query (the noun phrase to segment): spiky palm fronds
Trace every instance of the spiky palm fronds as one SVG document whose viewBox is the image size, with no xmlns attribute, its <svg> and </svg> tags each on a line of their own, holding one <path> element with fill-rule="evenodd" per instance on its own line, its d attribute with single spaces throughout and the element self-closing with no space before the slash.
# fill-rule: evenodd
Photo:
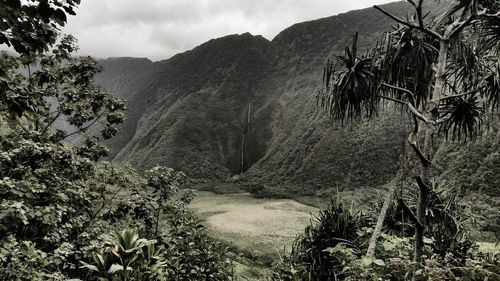
<svg viewBox="0 0 500 281">
<path fill-rule="evenodd" d="M 323 110 L 327 111 L 332 118 L 343 122 L 347 119 L 353 119 L 359 117 L 364 113 L 369 116 L 376 114 L 376 107 L 378 100 L 376 93 L 376 85 L 373 74 L 373 61 L 371 57 L 366 56 L 358 57 L 357 52 L 357 32 L 353 39 L 353 43 L 351 48 L 347 47 L 343 56 L 338 56 L 333 60 L 328 61 L 323 74 L 323 80 L 324 88 L 317 97 L 318 104 Z"/>
<path fill-rule="evenodd" d="M 484 80 L 484 88 L 483 95 L 485 96 L 486 106 L 494 111 L 498 111 L 500 108 L 500 61 L 494 65 L 491 72 Z"/>
<path fill-rule="evenodd" d="M 303 234 L 299 235 L 292 246 L 291 258 L 297 262 L 306 266 L 306 270 L 310 280 L 342 280 L 345 276 L 343 261 L 330 254 L 327 249 L 342 245 L 349 249 L 356 255 L 361 255 L 358 242 L 356 241 L 359 237 L 358 232 L 362 225 L 366 225 L 366 218 L 359 213 L 354 214 L 339 201 L 332 200 L 330 205 L 326 210 L 321 210 L 317 216 L 314 216 L 310 226 L 306 227 Z"/>
<path fill-rule="evenodd" d="M 475 225 L 475 218 L 470 212 L 465 203 L 461 199 L 462 194 L 459 186 L 455 182 L 441 181 L 433 181 L 428 205 L 426 209 L 426 217 L 428 221 L 429 235 L 435 240 L 431 245 L 434 252 L 444 257 L 447 254 L 451 252 L 458 258 L 465 259 L 469 250 L 474 246 L 474 242 L 468 238 L 469 232 L 468 226 Z"/>
<path fill-rule="evenodd" d="M 480 103 L 477 96 L 472 96 L 464 98 L 462 97 L 446 100 L 440 107 L 440 111 L 446 112 L 446 118 L 440 128 L 440 132 L 444 133 L 447 139 L 451 136 L 452 140 L 465 141 L 468 139 L 475 139 L 479 134 L 481 128 L 483 113 L 483 108 Z"/>
<path fill-rule="evenodd" d="M 419 106 L 429 95 L 429 84 L 433 78 L 432 66 L 437 58 L 438 51 L 435 45 L 434 39 L 420 33 L 407 27 L 400 27 L 393 32 L 387 35 L 383 44 L 385 49 L 380 55 L 379 67 L 378 71 L 380 78 L 389 84 L 407 89 L 413 92 L 415 96 L 415 106 Z M 392 93 L 397 95 L 402 95 L 401 91 Z M 403 98 L 401 96 L 397 96 L 398 100 Z"/>
<path fill-rule="evenodd" d="M 477 37 L 460 34 L 453 38 L 449 52 L 449 60 L 447 76 L 448 78 L 448 85 L 454 92 L 458 91 L 465 92 L 472 90 L 482 83 L 482 74 L 485 69 L 485 57 L 487 57 L 486 50 L 480 47 L 477 41 Z"/>
<path fill-rule="evenodd" d="M 500 16 L 486 16 L 482 18 L 480 28 L 481 32 L 481 36 L 485 38 L 484 42 L 486 48 L 495 50 L 498 55 L 500 51 Z"/>
</svg>

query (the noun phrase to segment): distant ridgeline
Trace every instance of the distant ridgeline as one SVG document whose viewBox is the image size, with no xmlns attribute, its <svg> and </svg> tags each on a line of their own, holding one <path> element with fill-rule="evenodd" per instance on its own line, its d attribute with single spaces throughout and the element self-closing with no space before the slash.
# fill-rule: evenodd
<svg viewBox="0 0 500 281">
<path fill-rule="evenodd" d="M 100 61 L 105 71 L 96 78 L 98 82 L 107 89 L 125 97 L 128 102 L 128 118 L 119 135 L 108 143 L 114 160 L 130 162 L 139 169 L 146 169 L 159 164 L 182 170 L 194 178 L 225 179 L 243 172 L 246 179 L 268 185 L 276 185 L 304 191 L 312 191 L 322 188 L 355 188 L 380 186 L 393 178 L 399 166 L 407 117 L 389 109 L 380 113 L 377 119 L 354 125 L 333 124 L 317 108 L 315 96 L 321 84 L 321 74 L 326 59 L 342 51 L 355 32 L 359 31 L 360 46 L 366 48 L 373 45 L 385 30 L 390 30 L 392 21 L 374 9 L 370 8 L 294 25 L 282 32 L 271 41 L 248 33 L 211 40 L 191 50 L 168 59 L 154 63 L 144 58 L 112 58 Z M 451 179 L 457 179 L 470 188 L 491 192 L 500 191 L 500 134 L 496 133 L 463 147 L 450 143 L 442 143 L 437 149 L 440 174 Z M 405 17 L 408 6 L 399 2 L 386 5 L 387 10 Z"/>
</svg>

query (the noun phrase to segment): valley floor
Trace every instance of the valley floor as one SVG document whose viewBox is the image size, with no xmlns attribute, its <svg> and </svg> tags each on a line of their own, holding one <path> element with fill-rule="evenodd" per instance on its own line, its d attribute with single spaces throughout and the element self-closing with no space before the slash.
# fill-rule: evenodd
<svg viewBox="0 0 500 281">
<path fill-rule="evenodd" d="M 237 275 L 241 276 L 243 280 L 258 280 L 266 274 L 269 266 L 273 259 L 289 251 L 295 237 L 302 232 L 307 225 L 311 223 L 311 214 L 317 213 L 319 209 L 288 199 L 261 199 L 252 197 L 249 193 L 225 194 L 217 194 L 205 191 L 199 191 L 197 196 L 190 206 L 195 212 L 218 237 L 229 244 L 233 251 L 240 256 L 237 260 L 235 268 Z"/>
<path fill-rule="evenodd" d="M 261 199 L 252 197 L 249 193 L 225 194 L 217 194 L 205 191 L 200 191 L 195 199 L 190 206 L 207 224 L 213 231 L 222 236 L 225 240 L 235 244 L 239 247 L 249 247 L 253 249 L 260 249 L 265 252 L 273 251 L 278 253 L 282 253 L 286 246 L 289 246 L 298 233 L 302 232 L 305 226 L 311 223 L 311 214 L 317 213 L 318 209 L 310 206 L 305 205 L 289 199 Z"/>
</svg>

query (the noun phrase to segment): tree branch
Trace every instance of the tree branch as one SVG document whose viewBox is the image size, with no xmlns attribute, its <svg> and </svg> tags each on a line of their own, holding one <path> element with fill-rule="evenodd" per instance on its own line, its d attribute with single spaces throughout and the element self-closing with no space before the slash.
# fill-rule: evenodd
<svg viewBox="0 0 500 281">
<path fill-rule="evenodd" d="M 382 83 L 379 85 L 386 87 L 396 90 L 401 91 L 409 95 L 411 99 L 412 105 L 415 105 L 415 96 L 413 92 L 405 88 L 400 87 L 392 85 L 386 83 Z"/>
<path fill-rule="evenodd" d="M 424 26 L 417 25 L 397 17 L 379 6 L 375 5 L 374 8 L 378 10 L 390 18 L 399 23 L 409 27 L 418 29 L 440 40 L 443 40 L 443 37 L 438 33 L 429 29 Z"/>
<path fill-rule="evenodd" d="M 408 142 L 415 152 L 420 160 L 422 164 L 422 165 L 427 166 L 427 167 L 431 165 L 431 161 L 425 156 L 418 146 L 415 140 L 413 140 L 411 136 L 408 138 Z"/>
<path fill-rule="evenodd" d="M 414 115 L 412 115 L 414 120 L 414 122 L 415 124 L 413 133 L 409 135 L 409 137 L 413 137 L 412 138 L 418 134 L 420 130 L 418 118 Z"/>
<path fill-rule="evenodd" d="M 401 104 L 406 105 L 409 103 L 398 99 L 386 96 L 381 95 L 380 97 L 384 99 L 386 99 L 394 102 L 397 103 Z"/>
<path fill-rule="evenodd" d="M 29 132 L 21 123 L 15 116 L 14 119 L 19 126 L 21 127 L 24 132 L 29 133 Z"/>
<path fill-rule="evenodd" d="M 58 118 L 62 115 L 62 112 L 59 111 L 56 115 L 43 130 L 42 129 L 41 135 L 44 135 L 45 133 L 56 120 Z"/>
<path fill-rule="evenodd" d="M 460 32 L 466 27 L 469 26 L 474 19 L 477 18 L 478 14 L 477 8 L 478 0 L 471 0 L 473 1 L 472 6 L 472 10 L 468 18 L 462 21 L 457 21 L 452 24 L 451 23 L 450 29 L 447 29 L 445 33 L 445 40 L 449 40 Z M 481 12 L 482 13 L 486 13 L 486 9 Z"/>
<path fill-rule="evenodd" d="M 424 25 L 423 17 L 422 12 L 422 8 L 423 0 L 419 0 L 419 2 L 417 6 L 415 7 L 416 9 L 418 19 L 420 28 L 425 28 Z"/>
<path fill-rule="evenodd" d="M 421 176 L 417 176 L 416 178 L 419 189 L 426 193 L 427 193 L 432 189 L 423 181 Z"/>
<path fill-rule="evenodd" d="M 426 123 L 430 124 L 434 124 L 435 122 L 432 121 L 427 118 L 418 111 L 410 102 L 406 102 L 398 99 L 386 96 L 381 95 L 380 97 L 403 105 L 406 105 L 411 113 L 416 117 Z"/>
<path fill-rule="evenodd" d="M 446 96 L 440 99 L 439 98 L 439 102 L 441 102 L 445 100 L 452 99 L 460 97 L 469 95 L 479 91 L 479 89 L 475 89 L 464 93 L 452 95 Z"/>
<path fill-rule="evenodd" d="M 421 223 L 413 212 L 407 205 L 404 201 L 403 199 L 399 199 L 399 204 L 403 210 L 403 211 L 407 213 L 412 221 L 419 227 L 423 227 L 423 224 Z"/>
<path fill-rule="evenodd" d="M 50 112 L 43 114 L 42 114 L 37 118 L 36 122 L 39 122 L 42 118 L 47 117 L 53 114 L 60 112 L 59 110 L 55 110 L 55 111 Z"/>
<path fill-rule="evenodd" d="M 407 0 L 407 2 L 408 2 L 416 8 L 417 6 L 416 2 L 413 0 Z"/>
<path fill-rule="evenodd" d="M 460 32 L 466 27 L 476 18 L 477 14 L 476 13 L 472 13 L 467 19 L 463 21 L 458 21 L 451 25 L 453 26 L 451 30 L 446 34 L 444 39 L 447 40 L 448 40 L 452 38 Z"/>
<path fill-rule="evenodd" d="M 487 14 L 486 11 L 481 11 L 483 12 L 478 13 L 478 17 L 487 17 L 496 18 L 500 18 L 500 11 L 494 14 Z"/>
<path fill-rule="evenodd" d="M 409 103 L 407 103 L 407 105 L 409 109 L 415 116 L 416 117 L 421 120 L 428 124 L 432 124 L 435 123 L 431 120 L 430 120 L 420 113 L 414 106 Z"/>
</svg>

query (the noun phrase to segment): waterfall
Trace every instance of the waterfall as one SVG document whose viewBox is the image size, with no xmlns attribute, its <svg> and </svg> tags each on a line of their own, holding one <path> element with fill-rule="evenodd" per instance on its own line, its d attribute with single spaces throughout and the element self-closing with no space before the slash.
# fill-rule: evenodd
<svg viewBox="0 0 500 281">
<path fill-rule="evenodd" d="M 240 169 L 240 173 L 241 175 L 244 171 L 245 166 L 244 165 L 244 154 L 246 138 L 246 134 L 242 134 L 241 151 L 241 156 Z"/>
<path fill-rule="evenodd" d="M 246 138 L 249 133 L 250 127 L 251 118 L 252 102 L 250 102 L 248 106 L 247 113 L 247 121 L 246 126 L 245 133 L 242 134 L 241 151 L 240 174 L 241 172 L 242 174 L 245 170 L 245 156 L 246 142 Z"/>
</svg>

